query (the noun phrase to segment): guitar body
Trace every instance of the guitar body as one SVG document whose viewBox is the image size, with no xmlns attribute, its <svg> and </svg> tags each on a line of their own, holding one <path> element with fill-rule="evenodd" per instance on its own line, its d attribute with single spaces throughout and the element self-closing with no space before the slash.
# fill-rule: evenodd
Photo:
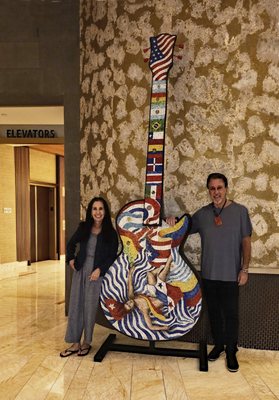
<svg viewBox="0 0 279 400">
<path fill-rule="evenodd" d="M 156 200 L 150 199 L 146 208 L 147 199 L 128 203 L 119 213 L 117 219 L 117 228 L 123 244 L 123 250 L 104 277 L 100 298 L 100 303 L 106 317 L 115 329 L 126 335 L 139 339 L 143 339 L 152 341 L 176 339 L 184 335 L 191 330 L 199 318 L 202 303 L 200 286 L 197 277 L 178 249 L 184 241 L 189 225 L 189 218 L 185 215 L 172 227 L 165 225 L 153 227 L 143 225 L 142 221 L 155 219 L 160 209 L 160 205 Z M 131 310 L 124 306 L 131 300 L 129 293 L 129 272 L 133 268 L 132 280 L 134 305 Z M 165 279 L 160 279 L 160 273 L 170 260 L 170 269 Z M 150 285 L 150 277 L 156 277 Z"/>
</svg>

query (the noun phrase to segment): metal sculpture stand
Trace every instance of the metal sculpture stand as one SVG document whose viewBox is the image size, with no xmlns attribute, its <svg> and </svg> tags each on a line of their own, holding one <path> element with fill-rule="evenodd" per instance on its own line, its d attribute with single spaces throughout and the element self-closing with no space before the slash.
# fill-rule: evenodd
<svg viewBox="0 0 279 400">
<path fill-rule="evenodd" d="M 107 352 L 112 351 L 134 353 L 154 355 L 171 356 L 177 357 L 194 358 L 199 358 L 199 369 L 204 372 L 208 371 L 207 349 L 206 344 L 203 340 L 199 344 L 199 350 L 181 349 L 159 348 L 155 347 L 155 341 L 149 341 L 149 347 L 144 346 L 140 346 L 117 344 L 112 343 L 116 340 L 116 334 L 110 334 L 105 341 L 101 346 L 95 355 L 93 360 L 96 362 L 101 362 L 105 356 Z"/>
</svg>

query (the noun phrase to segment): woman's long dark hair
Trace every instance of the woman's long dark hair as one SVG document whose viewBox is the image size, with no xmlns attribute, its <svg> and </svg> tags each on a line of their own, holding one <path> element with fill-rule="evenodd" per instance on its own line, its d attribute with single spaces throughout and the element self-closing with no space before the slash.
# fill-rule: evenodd
<svg viewBox="0 0 279 400">
<path fill-rule="evenodd" d="M 105 213 L 104 218 L 102 224 L 102 235 L 105 241 L 109 241 L 114 230 L 111 219 L 111 215 L 109 207 L 105 199 L 101 197 L 94 197 L 89 203 L 87 208 L 86 215 L 86 219 L 84 223 L 85 233 L 86 239 L 90 235 L 91 229 L 93 225 L 94 221 L 92 215 L 92 210 L 93 204 L 97 201 L 99 201 L 103 203 Z"/>
</svg>

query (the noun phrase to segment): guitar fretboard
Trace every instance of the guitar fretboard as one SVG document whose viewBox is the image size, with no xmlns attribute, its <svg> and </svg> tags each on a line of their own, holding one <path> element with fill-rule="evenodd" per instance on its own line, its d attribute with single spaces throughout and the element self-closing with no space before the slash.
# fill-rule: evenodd
<svg viewBox="0 0 279 400">
<path fill-rule="evenodd" d="M 149 198 L 156 200 L 159 204 L 159 213 L 151 221 L 148 217 L 148 211 L 149 203 L 145 201 L 146 218 L 143 223 L 146 225 L 160 225 L 161 221 L 163 194 L 164 157 L 165 130 L 167 109 L 167 76 L 173 62 L 173 52 L 176 39 L 176 35 L 164 34 L 150 38 L 151 47 L 150 64 L 150 68 L 152 72 L 152 82 L 151 99 L 149 121 L 149 128 L 147 154 L 146 174 L 145 185 L 145 200 Z"/>
</svg>

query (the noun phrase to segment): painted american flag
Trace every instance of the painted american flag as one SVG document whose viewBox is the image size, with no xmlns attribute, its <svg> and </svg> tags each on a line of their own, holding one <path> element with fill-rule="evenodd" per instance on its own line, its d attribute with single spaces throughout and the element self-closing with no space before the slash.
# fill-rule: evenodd
<svg viewBox="0 0 279 400">
<path fill-rule="evenodd" d="M 150 37 L 151 51 L 149 65 L 153 75 L 153 80 L 166 80 L 168 72 L 172 65 L 173 61 L 173 52 L 174 46 L 176 39 L 176 35 L 173 35 L 164 33 L 159 35 L 155 37 Z"/>
</svg>

